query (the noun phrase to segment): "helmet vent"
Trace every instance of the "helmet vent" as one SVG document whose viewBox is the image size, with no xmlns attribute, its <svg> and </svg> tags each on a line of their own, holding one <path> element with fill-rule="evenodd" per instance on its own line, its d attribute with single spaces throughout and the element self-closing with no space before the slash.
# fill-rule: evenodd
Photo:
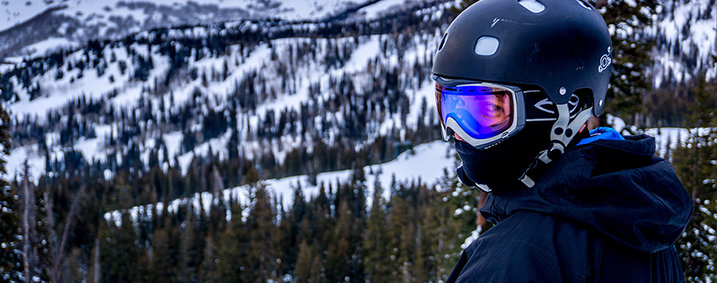
<svg viewBox="0 0 717 283">
<path fill-rule="evenodd" d="M 444 47 L 447 39 L 448 33 L 445 33 L 442 38 L 438 48 L 438 51 L 441 51 Z"/>
<path fill-rule="evenodd" d="M 582 0 L 576 0 L 581 6 L 588 10 L 592 10 L 588 4 Z"/>
<path fill-rule="evenodd" d="M 484 36 L 479 38 L 475 46 L 474 51 L 477 55 L 485 56 L 489 56 L 495 54 L 499 45 L 499 42 L 497 38 L 489 36 Z"/>
<path fill-rule="evenodd" d="M 522 0 L 518 1 L 518 3 L 531 12 L 536 14 L 541 12 L 545 10 L 545 6 L 541 3 L 535 0 Z"/>
</svg>

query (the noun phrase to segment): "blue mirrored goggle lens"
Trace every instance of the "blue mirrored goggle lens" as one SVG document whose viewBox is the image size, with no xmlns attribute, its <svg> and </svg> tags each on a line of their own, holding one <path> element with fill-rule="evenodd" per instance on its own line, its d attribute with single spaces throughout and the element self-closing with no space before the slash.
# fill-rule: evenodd
<svg viewBox="0 0 717 283">
<path fill-rule="evenodd" d="M 436 82 L 436 94 L 437 108 L 441 117 L 442 125 L 445 127 L 448 118 L 453 118 L 468 135 L 475 139 L 483 139 L 493 137 L 509 129 L 513 122 L 513 113 L 514 109 L 512 96 L 513 92 L 508 89 L 497 86 L 473 85 L 461 85 L 454 87 L 444 87 Z"/>
</svg>

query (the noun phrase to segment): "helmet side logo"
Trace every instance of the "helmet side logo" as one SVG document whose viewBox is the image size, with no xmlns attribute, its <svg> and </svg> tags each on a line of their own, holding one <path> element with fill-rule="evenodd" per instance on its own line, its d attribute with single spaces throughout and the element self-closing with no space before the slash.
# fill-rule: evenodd
<svg viewBox="0 0 717 283">
<path fill-rule="evenodd" d="M 554 111 L 555 110 L 549 109 L 546 107 L 553 106 L 554 108 L 554 104 L 548 99 L 546 98 L 538 102 L 534 105 L 534 107 L 546 113 L 550 114 L 554 114 L 556 112 Z"/>
<path fill-rule="evenodd" d="M 607 53 L 602 55 L 600 59 L 600 63 L 598 67 L 598 71 L 601 73 L 606 70 L 611 63 L 611 59 L 610 57 L 611 51 L 611 47 L 608 47 L 607 49 Z"/>
<path fill-rule="evenodd" d="M 555 104 L 547 98 L 546 98 L 537 102 L 534 106 L 536 109 L 540 110 L 545 113 L 551 114 L 555 114 Z M 572 94 L 570 100 L 569 98 L 568 105 L 570 114 L 572 114 L 577 110 L 580 103 L 580 98 L 576 94 Z"/>
</svg>

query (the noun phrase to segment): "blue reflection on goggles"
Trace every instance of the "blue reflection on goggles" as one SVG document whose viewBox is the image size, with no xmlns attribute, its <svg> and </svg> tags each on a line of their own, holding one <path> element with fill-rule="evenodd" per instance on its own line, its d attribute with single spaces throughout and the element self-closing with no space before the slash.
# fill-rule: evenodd
<svg viewBox="0 0 717 283">
<path fill-rule="evenodd" d="M 475 139 L 484 139 L 496 136 L 510 128 L 513 123 L 514 110 L 513 99 L 514 93 L 509 89 L 498 86 L 490 85 L 479 85 L 475 84 L 463 85 L 452 87 L 444 87 L 436 82 L 436 99 L 441 116 L 443 126 L 445 127 L 449 118 L 454 119 L 457 124 L 470 136 Z"/>
</svg>

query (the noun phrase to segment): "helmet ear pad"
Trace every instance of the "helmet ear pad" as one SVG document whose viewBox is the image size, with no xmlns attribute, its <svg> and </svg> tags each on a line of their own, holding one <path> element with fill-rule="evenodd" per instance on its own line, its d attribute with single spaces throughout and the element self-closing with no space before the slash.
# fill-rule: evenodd
<svg viewBox="0 0 717 283">
<path fill-rule="evenodd" d="M 539 153 L 550 146 L 550 132 L 553 122 L 535 122 L 526 123 L 525 127 L 518 133 L 502 142 L 488 148 L 479 150 L 467 143 L 458 140 L 454 141 L 456 149 L 463 163 L 462 168 L 466 176 L 475 183 L 487 185 L 495 193 L 521 189 L 521 186 L 513 186 L 520 177 L 536 158 Z"/>
</svg>

